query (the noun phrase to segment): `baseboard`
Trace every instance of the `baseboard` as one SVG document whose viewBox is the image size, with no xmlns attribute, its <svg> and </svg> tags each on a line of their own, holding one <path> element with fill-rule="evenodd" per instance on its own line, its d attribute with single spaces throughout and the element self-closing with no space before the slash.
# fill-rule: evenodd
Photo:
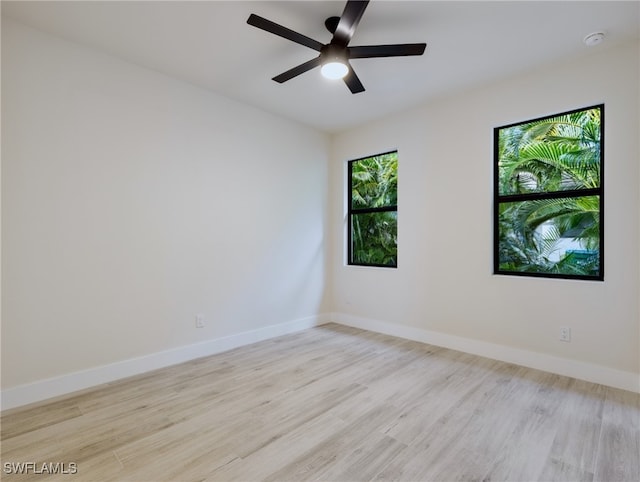
<svg viewBox="0 0 640 482">
<path fill-rule="evenodd" d="M 81 371 L 76 372 L 2 390 L 1 395 L 1 408 L 5 410 L 56 397 L 153 370 L 226 351 L 239 347 L 279 336 L 303 330 L 329 322 L 331 318 L 327 315 L 318 315 L 227 336 L 176 348 Z"/>
<path fill-rule="evenodd" d="M 6 410 L 64 395 L 153 370 L 226 351 L 242 346 L 310 328 L 331 322 L 452 349 L 485 357 L 558 374 L 629 391 L 640 393 L 640 376 L 636 373 L 623 371 L 597 365 L 451 335 L 388 322 L 338 313 L 332 313 L 304 318 L 223 337 L 85 370 L 59 376 L 3 390 L 1 394 L 1 408 Z"/>
<path fill-rule="evenodd" d="M 607 367 L 525 350 L 437 332 L 371 319 L 339 313 L 332 313 L 331 321 L 348 326 L 421 342 L 481 356 L 591 382 L 634 392 L 640 393 L 640 374 L 618 370 Z"/>
</svg>

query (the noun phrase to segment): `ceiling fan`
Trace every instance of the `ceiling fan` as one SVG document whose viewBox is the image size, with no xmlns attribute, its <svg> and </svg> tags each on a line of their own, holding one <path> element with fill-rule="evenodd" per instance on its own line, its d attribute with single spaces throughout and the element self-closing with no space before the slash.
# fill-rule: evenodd
<svg viewBox="0 0 640 482">
<path fill-rule="evenodd" d="M 370 0 L 348 0 L 341 17 L 330 17 L 325 20 L 325 27 L 334 35 L 327 45 L 252 13 L 247 20 L 248 24 L 310 48 L 319 52 L 318 56 L 274 77 L 273 80 L 279 83 L 285 82 L 316 67 L 321 66 L 322 74 L 326 77 L 337 79 L 342 77 L 345 83 L 353 94 L 363 92 L 365 88 L 349 63 L 349 59 L 423 55 L 427 43 L 360 46 L 348 46 Z"/>
</svg>

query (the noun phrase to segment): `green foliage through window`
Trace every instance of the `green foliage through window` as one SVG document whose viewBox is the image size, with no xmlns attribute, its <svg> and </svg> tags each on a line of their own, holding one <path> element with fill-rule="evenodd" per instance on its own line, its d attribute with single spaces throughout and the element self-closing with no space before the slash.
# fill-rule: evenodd
<svg viewBox="0 0 640 482">
<path fill-rule="evenodd" d="M 397 267 L 397 185 L 398 181 L 397 168 L 398 160 L 396 151 L 348 162 L 349 190 L 348 235 L 348 263 L 354 265 Z"/>
<path fill-rule="evenodd" d="M 603 280 L 603 221 L 602 217 L 603 193 L 603 153 L 604 105 L 599 105 L 517 124 L 496 128 L 494 132 L 495 169 L 494 174 L 494 235 L 495 241 L 494 272 L 498 274 L 517 274 L 537 276 Z"/>
</svg>

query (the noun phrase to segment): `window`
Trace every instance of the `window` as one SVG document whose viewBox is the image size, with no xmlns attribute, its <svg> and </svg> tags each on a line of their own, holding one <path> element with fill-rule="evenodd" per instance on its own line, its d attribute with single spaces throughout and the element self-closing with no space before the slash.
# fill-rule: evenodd
<svg viewBox="0 0 640 482">
<path fill-rule="evenodd" d="M 496 128 L 494 134 L 494 273 L 557 278 L 603 280 L 603 254 L 604 238 L 603 201 L 604 105 L 594 106 Z"/>
<path fill-rule="evenodd" d="M 398 162 L 397 151 L 394 151 L 348 162 L 349 195 L 348 218 L 348 265 L 397 267 L 397 166 Z"/>
</svg>

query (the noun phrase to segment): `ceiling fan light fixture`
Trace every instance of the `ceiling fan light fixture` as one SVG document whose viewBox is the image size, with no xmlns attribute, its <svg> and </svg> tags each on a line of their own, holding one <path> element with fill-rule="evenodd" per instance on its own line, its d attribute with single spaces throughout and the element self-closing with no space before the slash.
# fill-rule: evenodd
<svg viewBox="0 0 640 482">
<path fill-rule="evenodd" d="M 334 60 L 323 64 L 321 68 L 321 73 L 325 78 L 335 80 L 344 78 L 348 72 L 348 68 L 346 64 L 337 60 Z"/>
</svg>

